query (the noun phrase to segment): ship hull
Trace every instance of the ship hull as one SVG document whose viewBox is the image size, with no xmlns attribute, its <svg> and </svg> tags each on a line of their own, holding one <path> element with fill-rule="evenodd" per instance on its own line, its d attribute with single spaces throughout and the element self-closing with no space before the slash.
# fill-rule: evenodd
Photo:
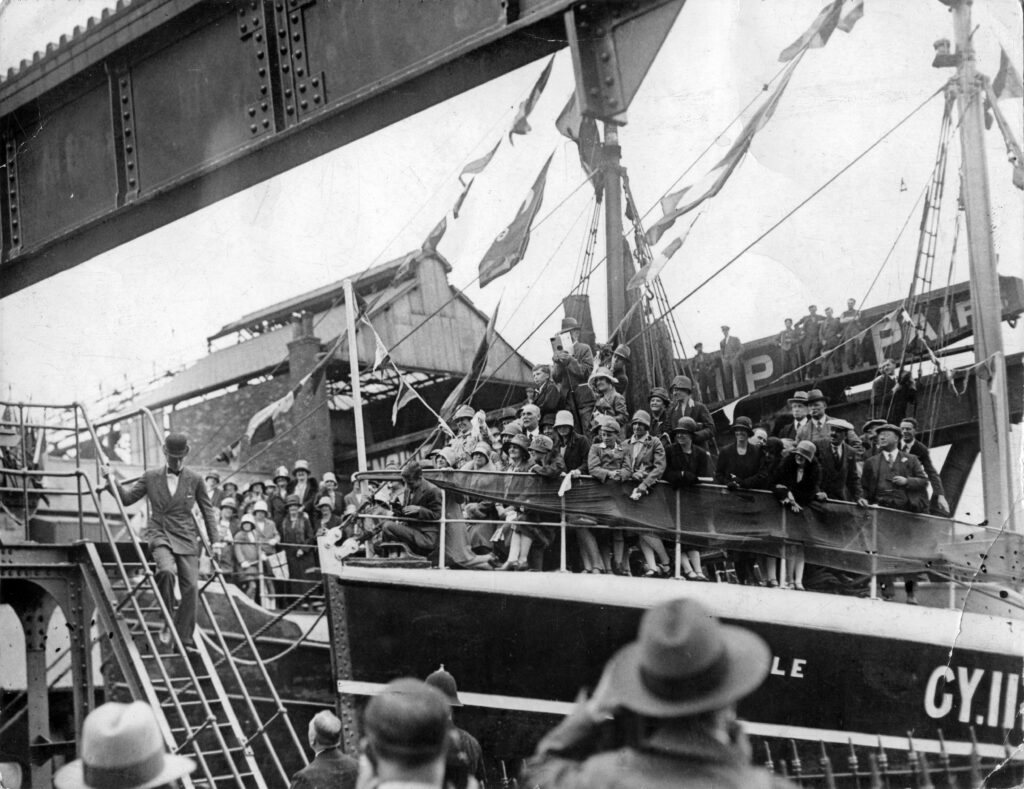
<svg viewBox="0 0 1024 789">
<path fill-rule="evenodd" d="M 458 714 L 494 757 L 512 761 L 530 754 L 540 736 L 568 711 L 580 688 L 595 686 L 606 659 L 634 637 L 644 609 L 676 595 L 697 597 L 726 621 L 753 629 L 767 641 L 772 652 L 772 670 L 762 687 L 739 705 L 750 735 L 778 747 L 787 741 L 908 749 L 908 732 L 917 751 L 939 753 L 941 736 L 950 755 L 970 754 L 973 727 L 981 756 L 996 759 L 1021 742 L 1022 623 L 1016 620 L 829 595 L 727 585 L 548 573 L 515 574 L 351 568 L 327 580 L 336 687 L 342 703 L 357 707 L 383 684 L 400 675 L 425 676 L 442 664 L 456 676 L 465 706 Z"/>
</svg>

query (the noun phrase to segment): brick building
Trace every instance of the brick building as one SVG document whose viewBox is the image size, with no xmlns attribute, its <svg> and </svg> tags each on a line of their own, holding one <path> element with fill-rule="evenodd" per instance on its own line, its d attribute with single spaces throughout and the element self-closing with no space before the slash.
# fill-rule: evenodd
<svg viewBox="0 0 1024 789">
<path fill-rule="evenodd" d="M 273 468 L 307 458 L 317 476 L 328 470 L 347 475 L 356 469 L 356 446 L 343 285 L 340 281 L 241 317 L 207 339 L 210 353 L 160 386 L 138 397 L 133 405 L 149 407 L 163 427 L 188 434 L 192 448 L 190 466 L 235 471 L 239 479 L 269 475 Z M 486 330 L 488 317 L 447 281 L 452 266 L 437 252 L 416 251 L 368 270 L 353 280 L 356 296 L 395 364 L 435 411 L 471 367 L 473 356 Z M 399 381 L 389 365 L 372 371 L 376 348 L 372 332 L 362 323 L 356 324 L 367 453 L 370 467 L 382 467 L 389 459 L 402 460 L 431 434 L 437 419 L 415 399 L 400 411 L 395 425 L 391 418 Z M 498 335 L 494 341 L 471 405 L 487 411 L 523 401 L 531 378 L 531 365 Z M 253 444 L 244 436 L 250 417 L 291 390 L 342 337 L 323 375 L 303 387 L 289 411 L 275 423 L 275 436 Z M 142 422 L 137 417 L 119 426 L 128 437 L 133 462 L 141 462 Z M 150 437 L 145 449 L 150 463 L 160 463 L 159 448 Z"/>
</svg>

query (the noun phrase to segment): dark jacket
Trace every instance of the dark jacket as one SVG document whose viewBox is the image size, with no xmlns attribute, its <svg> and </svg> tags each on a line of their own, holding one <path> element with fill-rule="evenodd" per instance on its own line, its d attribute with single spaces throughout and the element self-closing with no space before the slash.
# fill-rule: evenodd
<svg viewBox="0 0 1024 789">
<path fill-rule="evenodd" d="M 742 456 L 737 453 L 735 444 L 724 448 L 719 455 L 715 472 L 715 482 L 719 484 L 728 484 L 733 474 L 740 488 L 764 488 L 768 482 L 767 477 L 762 468 L 763 454 L 759 447 L 748 444 L 746 453 Z"/>
<path fill-rule="evenodd" d="M 699 477 L 712 477 L 712 472 L 710 456 L 705 450 L 693 444 L 689 453 L 684 453 L 680 445 L 674 443 L 667 449 L 667 467 L 664 476 L 664 480 L 675 488 L 699 483 Z"/>
<path fill-rule="evenodd" d="M 926 474 L 929 482 L 931 486 L 933 495 L 940 495 L 945 496 L 944 488 L 939 474 L 931 460 L 929 448 L 919 441 L 915 439 L 912 445 L 905 451 L 918 459 Z"/>
<path fill-rule="evenodd" d="M 673 731 L 670 722 L 655 731 L 636 745 L 579 756 L 571 732 L 566 737 L 562 730 L 575 726 L 571 715 L 543 739 L 536 754 L 528 763 L 520 785 L 548 789 L 620 789 L 624 787 L 691 789 L 793 789 L 794 785 L 759 766 L 752 765 L 749 751 L 742 742 L 726 745 L 710 737 L 683 731 Z"/>
<path fill-rule="evenodd" d="M 586 383 L 594 367 L 594 360 L 593 353 L 589 345 L 581 342 L 575 342 L 569 358 L 565 363 L 552 361 L 552 380 L 558 384 L 560 389 L 564 395 L 572 391 L 581 383 Z"/>
<path fill-rule="evenodd" d="M 880 451 L 865 460 L 862 476 L 863 496 L 872 504 L 914 512 L 923 512 L 927 510 L 927 477 L 922 466 L 915 456 L 898 450 L 894 463 L 890 466 L 885 459 L 884 452 Z M 891 482 L 894 476 L 905 476 L 909 483 L 904 487 L 897 487 Z"/>
<path fill-rule="evenodd" d="M 300 509 L 308 515 L 312 521 L 315 515 L 315 504 L 318 496 L 319 486 L 318 480 L 312 476 L 308 476 L 306 483 L 306 487 L 304 492 L 300 499 Z M 287 491 L 288 494 L 296 494 L 297 481 L 293 478 L 289 483 Z"/>
<path fill-rule="evenodd" d="M 853 448 L 846 444 L 841 445 L 842 458 L 838 462 L 835 457 L 831 441 L 815 442 L 818 450 L 816 458 L 821 469 L 821 488 L 830 499 L 853 502 L 863 497 L 861 483 Z"/>
<path fill-rule="evenodd" d="M 567 471 L 578 470 L 583 474 L 588 474 L 587 463 L 591 442 L 584 436 L 573 430 L 565 447 L 563 460 Z M 556 444 L 553 451 L 558 452 L 560 445 Z"/>
<path fill-rule="evenodd" d="M 564 396 L 557 384 L 550 380 L 536 390 L 533 402 L 540 410 L 542 416 L 546 414 L 553 414 L 561 409 Z"/>
<path fill-rule="evenodd" d="M 806 506 L 814 502 L 820 490 L 821 470 L 820 466 L 816 459 L 805 464 L 802 478 L 798 482 L 797 475 L 799 467 L 795 460 L 796 454 L 790 454 L 783 458 L 771 479 L 771 483 L 776 486 L 776 495 L 785 498 L 784 494 L 780 492 L 780 488 L 784 488 L 793 495 L 794 500 L 801 506 Z"/>
<path fill-rule="evenodd" d="M 431 529 L 439 530 L 439 521 L 442 511 L 442 495 L 440 489 L 432 483 L 423 479 L 415 490 L 407 488 L 406 493 L 405 505 L 413 505 L 420 508 L 416 515 L 412 516 L 421 522 L 417 525 L 424 531 Z"/>
<path fill-rule="evenodd" d="M 354 789 L 358 776 L 358 762 L 337 748 L 331 748 L 319 752 L 311 762 L 292 777 L 290 789 Z"/>
<path fill-rule="evenodd" d="M 149 501 L 150 516 L 141 536 L 151 547 L 168 547 L 174 554 L 187 555 L 199 555 L 199 536 L 193 514 L 193 508 L 198 505 L 211 543 L 217 542 L 218 533 L 218 519 L 201 475 L 187 468 L 181 469 L 175 493 L 172 497 L 168 486 L 166 465 L 143 472 L 142 476 L 128 487 L 116 482 L 121 501 L 127 506 L 147 497 Z"/>
<path fill-rule="evenodd" d="M 679 419 L 686 416 L 693 418 L 697 423 L 698 429 L 694 436 L 694 443 L 706 449 L 714 436 L 715 430 L 714 422 L 706 405 L 690 398 L 685 401 L 674 401 L 670 404 L 667 415 L 663 423 L 669 431 L 676 427 Z M 669 441 L 671 437 L 670 433 L 665 433 L 665 440 Z"/>
</svg>

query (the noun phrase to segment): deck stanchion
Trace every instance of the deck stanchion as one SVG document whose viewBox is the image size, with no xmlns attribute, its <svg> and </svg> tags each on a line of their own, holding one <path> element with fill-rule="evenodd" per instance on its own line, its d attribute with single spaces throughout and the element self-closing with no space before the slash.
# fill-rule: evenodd
<svg viewBox="0 0 1024 789">
<path fill-rule="evenodd" d="M 681 540 L 681 495 L 678 488 L 675 493 L 675 538 L 674 565 L 675 563 L 674 577 L 677 581 L 682 579 L 681 566 L 682 553 Z"/>
<path fill-rule="evenodd" d="M 782 548 L 780 552 L 779 567 L 780 588 L 786 588 L 787 570 L 787 561 L 786 563 L 787 547 L 786 539 L 787 531 L 787 516 L 786 507 L 780 509 L 781 515 L 780 524 L 783 537 L 782 540 Z"/>
<path fill-rule="evenodd" d="M 872 530 L 872 553 L 871 560 L 870 593 L 869 597 L 873 600 L 878 598 L 877 582 L 878 560 L 878 541 L 877 508 L 873 508 L 871 512 Z"/>
<path fill-rule="evenodd" d="M 561 534 L 560 545 L 560 572 L 567 572 L 567 528 L 566 511 L 564 497 L 560 498 L 560 530 Z"/>
<path fill-rule="evenodd" d="M 948 582 L 948 607 L 951 609 L 957 609 L 956 598 L 956 580 L 951 576 Z M 952 546 L 955 542 L 955 521 L 951 519 L 949 524 L 950 528 L 950 537 L 949 541 Z"/>
<path fill-rule="evenodd" d="M 79 540 L 84 540 L 84 522 L 81 477 L 76 475 L 76 498 L 78 509 Z M 73 407 L 75 439 L 77 445 L 79 433 L 79 419 L 78 406 Z M 80 463 L 80 454 L 77 450 L 76 445 L 76 468 L 78 468 Z M 45 446 L 42 453 L 45 454 Z M 45 422 L 45 411 L 43 418 Z"/>
<path fill-rule="evenodd" d="M 446 534 L 447 520 L 447 494 L 445 488 L 440 488 L 442 505 L 441 510 L 439 544 L 438 569 L 445 569 Z"/>
</svg>

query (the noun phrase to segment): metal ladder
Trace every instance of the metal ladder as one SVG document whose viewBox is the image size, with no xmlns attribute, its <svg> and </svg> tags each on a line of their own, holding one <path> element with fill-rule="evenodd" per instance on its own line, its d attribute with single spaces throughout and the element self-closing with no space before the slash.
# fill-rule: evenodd
<svg viewBox="0 0 1024 789">
<path fill-rule="evenodd" d="M 92 501 L 104 539 L 102 544 L 83 543 L 82 575 L 96 607 L 96 622 L 101 631 L 99 640 L 108 642 L 112 659 L 107 670 L 108 698 L 119 690 L 134 699 L 146 700 L 155 710 L 169 750 L 195 758 L 198 770 L 183 782 L 186 787 L 267 787 L 266 770 L 273 785 L 288 785 L 289 779 L 268 730 L 276 722 L 295 749 L 300 765 L 308 763 L 304 749 L 220 568 L 200 585 L 200 605 L 209 622 L 213 645 L 222 657 L 215 659 L 201 633 L 192 653 L 186 652 L 159 591 L 145 550 L 129 526 L 130 519 L 115 489 L 111 490 L 124 527 L 113 528 L 100 505 L 99 494 L 77 461 L 76 476 L 80 528 L 84 498 Z M 215 583 L 226 601 L 232 630 L 239 632 L 242 643 L 230 649 L 206 593 Z M 85 432 L 93 442 L 100 463 L 104 460 L 98 433 L 78 404 L 66 407 L 74 416 L 75 449 L 79 450 L 78 431 Z M 243 679 L 232 656 L 244 648 L 255 671 Z M 262 720 L 254 696 L 254 685 L 262 687 L 261 700 L 274 706 L 272 714 Z M 65 407 L 19 405 L 21 430 L 53 427 L 33 424 L 25 418 L 25 409 Z M 14 472 L 26 480 L 46 476 L 44 471 L 24 469 Z M 167 625 L 172 640 L 169 645 L 161 644 L 157 635 Z M 149 411 L 144 412 L 157 436 L 161 435 Z M 210 546 L 202 539 L 204 549 L 210 554 Z"/>
</svg>

